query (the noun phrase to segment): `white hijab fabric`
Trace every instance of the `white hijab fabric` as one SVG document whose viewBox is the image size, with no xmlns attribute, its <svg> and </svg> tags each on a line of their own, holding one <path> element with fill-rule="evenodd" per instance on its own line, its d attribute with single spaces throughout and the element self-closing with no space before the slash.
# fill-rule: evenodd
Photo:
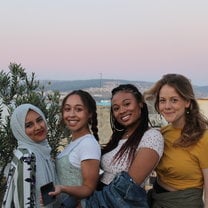
<svg viewBox="0 0 208 208">
<path fill-rule="evenodd" d="M 32 110 L 39 114 L 44 120 L 46 124 L 46 121 L 45 116 L 41 110 L 35 106 L 30 104 L 22 104 L 15 109 L 11 117 L 10 125 L 11 125 L 12 132 L 15 137 L 16 138 L 18 143 L 18 147 L 16 148 L 21 148 L 28 149 L 29 151 L 34 153 L 36 158 L 36 200 L 39 205 L 40 197 L 40 186 L 41 186 L 51 181 L 55 182 L 56 184 L 56 180 L 55 167 L 50 155 L 51 149 L 51 148 L 48 143 L 47 138 L 43 141 L 38 143 L 34 141 L 27 136 L 25 132 L 25 122 L 26 116 L 29 110 Z"/>
</svg>

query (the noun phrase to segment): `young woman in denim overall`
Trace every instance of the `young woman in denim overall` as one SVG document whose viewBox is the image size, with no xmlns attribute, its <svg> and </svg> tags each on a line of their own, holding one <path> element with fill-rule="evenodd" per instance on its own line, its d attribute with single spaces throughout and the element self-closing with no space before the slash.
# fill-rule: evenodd
<svg viewBox="0 0 208 208">
<path fill-rule="evenodd" d="M 57 195 L 65 193 L 67 198 L 63 201 L 62 207 L 72 208 L 76 206 L 77 202 L 82 201 L 78 206 L 85 207 L 85 198 L 92 194 L 96 187 L 99 177 L 99 171 L 101 151 L 100 146 L 98 142 L 99 141 L 97 124 L 97 120 L 96 103 L 92 96 L 88 92 L 81 90 L 75 90 L 67 95 L 62 102 L 62 114 L 63 120 L 65 124 L 69 129 L 71 133 L 71 141 L 66 147 L 57 157 L 56 162 L 56 166 L 57 172 L 61 185 L 55 186 L 55 192 L 50 192 L 49 195 Z"/>
</svg>

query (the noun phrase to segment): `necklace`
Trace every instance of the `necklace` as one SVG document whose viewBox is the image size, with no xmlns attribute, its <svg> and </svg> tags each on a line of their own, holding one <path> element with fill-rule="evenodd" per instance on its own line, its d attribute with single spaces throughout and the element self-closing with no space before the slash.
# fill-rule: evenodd
<svg viewBox="0 0 208 208">
<path fill-rule="evenodd" d="M 123 139 L 128 139 L 129 137 L 128 131 L 126 131 L 123 136 Z"/>
</svg>

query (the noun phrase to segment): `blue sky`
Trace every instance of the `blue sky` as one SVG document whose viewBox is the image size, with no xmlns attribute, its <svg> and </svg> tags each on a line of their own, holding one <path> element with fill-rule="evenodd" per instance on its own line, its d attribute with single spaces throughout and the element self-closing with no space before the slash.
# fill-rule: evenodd
<svg viewBox="0 0 208 208">
<path fill-rule="evenodd" d="M 162 0 L 153 1 L 147 0 L 107 0 L 103 1 L 93 0 L 78 0 L 74 1 L 66 0 L 2 0 L 0 10 L 0 24 L 1 28 L 0 39 L 0 69 L 7 71 L 10 62 L 15 62 L 22 65 L 28 73 L 35 72 L 37 79 L 44 79 L 72 80 L 83 79 L 98 79 L 102 74 L 102 78 L 125 79 L 143 81 L 157 81 L 164 73 L 180 73 L 185 75 L 191 79 L 193 84 L 200 85 L 208 85 L 208 11 L 208 0 L 176 0 L 172 1 Z"/>
</svg>

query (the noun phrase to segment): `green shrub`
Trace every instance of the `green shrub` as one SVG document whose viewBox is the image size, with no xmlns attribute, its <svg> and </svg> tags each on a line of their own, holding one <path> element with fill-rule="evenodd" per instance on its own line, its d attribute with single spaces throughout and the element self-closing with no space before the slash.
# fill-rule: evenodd
<svg viewBox="0 0 208 208">
<path fill-rule="evenodd" d="M 59 103 L 60 99 L 60 94 L 58 91 L 48 92 L 44 90 L 44 86 L 40 86 L 39 81 L 35 80 L 35 74 L 28 75 L 23 67 L 19 64 L 14 63 L 10 63 L 9 67 L 9 71 L 7 74 L 4 70 L 0 71 L 0 141 L 0 191 L 1 189 L 0 198 L 0 205 L 6 182 L 4 174 L 5 169 L 11 160 L 13 155 L 13 151 L 17 144 L 16 140 L 12 134 L 10 127 L 10 117 L 14 109 L 19 105 L 23 103 L 30 103 L 35 105 L 39 107 L 44 113 L 47 119 L 48 129 L 48 139 L 50 144 L 52 148 L 52 156 L 55 157 L 58 151 L 57 147 L 58 148 L 62 139 L 67 137 L 69 133 L 60 123 L 60 107 Z"/>
</svg>

